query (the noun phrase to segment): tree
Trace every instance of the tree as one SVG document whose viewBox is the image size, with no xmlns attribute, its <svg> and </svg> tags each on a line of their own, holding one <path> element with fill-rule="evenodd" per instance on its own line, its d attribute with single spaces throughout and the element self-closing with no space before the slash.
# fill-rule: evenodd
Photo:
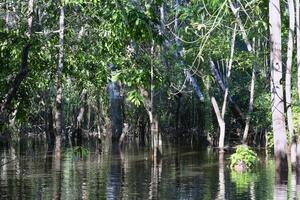
<svg viewBox="0 0 300 200">
<path fill-rule="evenodd" d="M 287 160 L 287 149 L 286 128 L 284 112 L 283 89 L 282 81 L 283 75 L 282 66 L 281 43 L 281 23 L 280 4 L 279 0 L 269 0 L 269 19 L 270 29 L 271 51 L 271 84 L 272 106 L 272 119 L 274 139 L 274 153 L 276 165 L 277 177 L 280 181 L 281 178 L 287 178 L 288 167 Z"/>
<path fill-rule="evenodd" d="M 31 36 L 32 32 L 33 22 L 33 5 L 34 1 L 33 0 L 29 0 L 28 3 L 28 14 L 27 23 L 28 25 L 27 30 L 25 33 L 25 43 L 22 50 L 21 62 L 19 71 L 5 96 L 4 97 L 0 105 L 0 115 L 5 115 L 4 111 L 5 112 L 8 106 L 13 99 L 16 95 L 16 93 L 20 85 L 27 76 L 29 70 L 28 65 L 29 52 L 31 44 L 30 43 Z M 2 117 L 3 119 L 4 117 L 4 122 L 6 117 L 7 116 L 0 117 L 0 121 Z"/>
<path fill-rule="evenodd" d="M 59 42 L 58 63 L 57 72 L 56 93 L 56 107 L 55 118 L 56 132 L 55 151 L 55 155 L 57 159 L 60 159 L 61 146 L 62 134 L 62 130 L 63 110 L 63 94 L 62 75 L 63 71 L 64 51 L 64 30 L 65 28 L 64 23 L 65 19 L 64 8 L 64 3 L 62 0 L 60 7 L 59 28 Z"/>
</svg>

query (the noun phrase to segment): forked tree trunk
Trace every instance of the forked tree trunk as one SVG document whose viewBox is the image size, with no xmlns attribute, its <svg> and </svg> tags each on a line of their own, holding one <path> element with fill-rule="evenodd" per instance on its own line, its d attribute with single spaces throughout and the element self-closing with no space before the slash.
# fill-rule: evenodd
<svg viewBox="0 0 300 200">
<path fill-rule="evenodd" d="M 247 144 L 248 132 L 249 132 L 251 117 L 252 111 L 253 113 L 254 99 L 255 86 L 256 74 L 256 60 L 253 65 L 252 71 L 250 91 L 250 98 L 248 108 L 243 136 L 242 140 L 243 144 Z M 231 0 L 229 2 L 229 3 L 231 10 L 235 16 L 237 23 L 241 31 L 242 37 L 247 48 L 247 51 L 251 53 L 255 54 L 254 50 L 250 42 L 243 24 L 239 14 L 240 6 L 235 7 L 232 2 Z"/>
<path fill-rule="evenodd" d="M 287 150 L 286 128 L 284 112 L 283 91 L 283 87 L 281 81 L 283 77 L 282 68 L 281 43 L 281 25 L 280 4 L 279 0 L 269 0 L 269 18 L 270 30 L 271 52 L 271 69 L 272 107 L 272 120 L 274 139 L 274 148 L 276 171 L 276 177 L 279 182 L 287 178 L 288 168 L 287 159 L 287 155 L 286 148 Z"/>
<path fill-rule="evenodd" d="M 218 122 L 220 130 L 219 139 L 219 148 L 220 152 L 223 152 L 224 151 L 224 147 L 225 131 L 225 122 L 221 115 L 221 113 L 219 107 L 215 98 L 215 97 L 212 96 L 211 98 L 211 102 L 213 106 Z"/>
<path fill-rule="evenodd" d="M 210 61 L 211 69 L 212 73 L 214 74 L 215 78 L 219 83 L 219 85 L 222 85 L 224 89 L 221 91 L 224 91 L 224 95 L 223 99 L 222 110 L 220 111 L 219 107 L 216 100 L 214 96 L 210 97 L 211 101 L 213 108 L 217 117 L 218 122 L 220 130 L 219 137 L 219 150 L 221 154 L 224 150 L 225 132 L 226 129 L 225 116 L 227 104 L 227 100 L 229 95 L 229 90 L 228 83 L 225 85 L 212 60 Z M 231 48 L 229 60 L 226 66 L 227 66 L 226 80 L 228 81 L 230 77 L 231 73 L 235 45 L 236 35 L 236 28 L 237 26 L 235 25 L 233 33 L 233 35 L 231 43 Z"/>
<path fill-rule="evenodd" d="M 64 51 L 64 5 L 60 5 L 59 29 L 59 43 L 58 64 L 57 72 L 56 99 L 56 107 L 55 120 L 56 130 L 55 151 L 55 155 L 56 159 L 60 159 L 62 134 L 62 117 L 63 107 L 62 103 L 63 99 L 62 97 L 63 93 L 62 78 L 63 65 Z"/>
<path fill-rule="evenodd" d="M 7 107 L 16 95 L 16 93 L 19 87 L 23 81 L 27 76 L 29 70 L 28 67 L 28 61 L 30 46 L 30 40 L 32 31 L 33 11 L 33 0 L 29 0 L 28 3 L 28 15 L 27 22 L 28 26 L 27 30 L 25 34 L 25 43 L 23 47 L 21 59 L 21 63 L 19 71 L 14 80 L 8 91 L 2 100 L 1 104 L 0 105 L 0 115 L 4 116 L 0 118 L 4 120 L 2 121 L 7 121 L 7 116 L 5 116 L 5 112 L 7 109 Z"/>
</svg>

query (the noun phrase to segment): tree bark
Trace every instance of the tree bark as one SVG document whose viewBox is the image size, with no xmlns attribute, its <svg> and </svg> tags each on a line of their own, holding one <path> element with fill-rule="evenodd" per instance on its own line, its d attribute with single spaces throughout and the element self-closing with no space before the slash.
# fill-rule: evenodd
<svg viewBox="0 0 300 200">
<path fill-rule="evenodd" d="M 109 87 L 108 88 L 109 92 L 111 115 L 111 120 L 112 142 L 117 142 L 118 144 L 121 135 L 122 133 L 123 122 L 122 115 L 122 98 L 120 92 L 120 86 L 118 82 L 114 81 L 113 81 L 109 83 Z M 112 69 L 113 71 L 113 66 Z"/>
<path fill-rule="evenodd" d="M 63 98 L 62 97 L 63 93 L 62 78 L 63 65 L 64 51 L 64 5 L 60 5 L 59 29 L 59 45 L 58 62 L 57 75 L 56 96 L 56 109 L 55 118 L 56 132 L 55 151 L 55 155 L 56 159 L 60 159 L 61 155 L 60 154 L 61 150 L 62 130 L 62 124 L 63 106 L 62 102 Z"/>
<path fill-rule="evenodd" d="M 23 81 L 27 76 L 29 70 L 28 67 L 28 61 L 30 46 L 30 40 L 32 31 L 33 13 L 33 0 L 29 0 L 28 3 L 28 15 L 27 22 L 28 26 L 27 30 L 25 34 L 25 44 L 24 44 L 22 52 L 20 69 L 7 93 L 2 100 L 1 104 L 0 105 L 0 114 L 3 115 L 8 106 L 13 99 L 16 95 L 16 93 L 19 87 Z M 4 119 L 6 118 L 5 116 Z"/>
<path fill-rule="evenodd" d="M 274 139 L 274 149 L 277 181 L 281 182 L 282 180 L 287 178 L 288 168 L 287 159 L 287 155 L 286 148 L 287 150 L 286 128 L 284 112 L 283 91 L 283 87 L 281 83 L 283 76 L 282 67 L 281 44 L 281 25 L 280 4 L 279 0 L 269 0 L 269 18 L 270 30 L 271 52 L 271 69 L 272 107 L 272 119 Z"/>
<path fill-rule="evenodd" d="M 296 55 L 297 61 L 297 81 L 298 95 L 298 99 L 300 99 L 300 9 L 299 0 L 295 0 L 296 14 L 296 35 L 297 47 L 296 45 L 297 51 Z M 300 165 L 300 114 L 298 114 L 298 134 L 297 145 L 296 149 L 297 153 L 296 160 L 297 158 L 297 164 Z"/>
<path fill-rule="evenodd" d="M 221 115 L 221 113 L 218 105 L 216 100 L 214 96 L 211 97 L 211 102 L 213 106 L 218 122 L 220 130 L 219 141 L 219 148 L 220 152 L 223 152 L 224 151 L 224 147 L 225 131 L 225 122 Z"/>
<path fill-rule="evenodd" d="M 295 24 L 295 13 L 294 0 L 288 0 L 289 25 L 288 46 L 287 53 L 286 74 L 285 75 L 285 91 L 287 119 L 288 128 L 290 136 L 291 152 L 291 159 L 292 169 L 296 169 L 296 146 L 294 136 L 293 118 L 292 107 L 292 94 L 291 87 L 292 69 L 293 49 L 294 36 Z"/>
<path fill-rule="evenodd" d="M 51 104 L 50 94 L 50 88 L 44 93 L 46 93 L 45 97 L 46 101 L 46 126 L 47 124 L 46 130 L 46 134 L 48 146 L 49 149 L 53 149 L 55 144 L 55 135 L 53 117 L 53 112 Z"/>
<path fill-rule="evenodd" d="M 81 103 L 79 111 L 77 118 L 76 129 L 77 140 L 77 144 L 78 146 L 82 146 L 82 136 L 83 138 L 82 134 L 83 130 L 82 132 L 82 123 L 85 111 L 87 96 L 87 90 L 85 89 L 83 89 L 81 94 L 80 103 Z"/>
</svg>

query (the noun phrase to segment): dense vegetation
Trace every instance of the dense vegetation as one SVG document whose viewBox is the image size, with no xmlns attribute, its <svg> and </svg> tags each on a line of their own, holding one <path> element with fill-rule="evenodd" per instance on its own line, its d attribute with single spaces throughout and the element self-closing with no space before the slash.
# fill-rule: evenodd
<svg viewBox="0 0 300 200">
<path fill-rule="evenodd" d="M 49 146 L 55 146 L 58 153 L 62 142 L 81 146 L 84 139 L 97 139 L 112 138 L 113 142 L 123 143 L 127 140 L 137 138 L 141 144 L 152 143 L 154 155 L 161 153 L 161 137 L 168 136 L 176 139 L 195 140 L 217 147 L 222 151 L 226 146 L 234 146 L 241 143 L 253 146 L 265 146 L 266 141 L 275 145 L 275 155 L 278 162 L 278 168 L 287 172 L 287 149 L 291 149 L 291 161 L 294 167 L 297 163 L 296 154 L 298 139 L 299 93 L 300 53 L 299 0 L 285 2 L 256 0 L 176 0 L 172 1 L 156 0 L 114 0 L 110 1 L 94 0 L 79 0 L 51 1 L 30 0 L 26 1 L 5 1 L 0 4 L 0 36 L 1 40 L 0 63 L 0 91 L 1 103 L 0 124 L 1 138 L 5 139 L 36 135 L 45 136 Z M 269 139 L 274 134 L 274 143 Z"/>
</svg>

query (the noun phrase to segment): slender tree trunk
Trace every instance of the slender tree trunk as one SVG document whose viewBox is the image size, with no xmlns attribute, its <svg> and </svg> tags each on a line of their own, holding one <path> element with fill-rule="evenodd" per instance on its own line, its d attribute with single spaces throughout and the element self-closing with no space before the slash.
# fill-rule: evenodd
<svg viewBox="0 0 300 200">
<path fill-rule="evenodd" d="M 220 148 L 224 148 L 225 130 L 226 125 L 225 120 L 225 116 L 227 104 L 228 95 L 229 93 L 229 89 L 228 82 L 231 75 L 231 72 L 233 60 L 235 46 L 236 34 L 237 27 L 235 23 L 234 32 L 233 30 L 233 35 L 231 43 L 231 47 L 230 56 L 227 66 L 227 70 L 226 79 L 227 82 L 225 91 L 223 99 L 222 111 L 221 112 L 221 117 L 223 121 L 220 127 L 220 137 L 219 146 Z M 222 143 L 222 147 L 220 147 L 220 143 L 221 145 Z M 220 142 L 221 140 L 221 143 Z"/>
<path fill-rule="evenodd" d="M 177 103 L 176 113 L 175 120 L 175 124 L 176 130 L 178 130 L 180 121 L 180 117 L 181 103 L 182 95 L 183 94 L 179 93 L 174 97 L 176 97 Z"/>
<path fill-rule="evenodd" d="M 77 140 L 77 145 L 80 146 L 82 145 L 82 136 L 83 138 L 82 134 L 83 130 L 82 129 L 82 124 L 84 116 L 86 104 L 87 96 L 87 90 L 85 89 L 83 89 L 81 95 L 80 102 L 81 104 L 77 118 L 76 128 Z"/>
<path fill-rule="evenodd" d="M 244 131 L 242 140 L 243 144 L 247 144 L 248 132 L 249 132 L 251 117 L 252 111 L 253 113 L 254 99 L 255 86 L 256 74 L 256 60 L 253 65 L 252 72 L 251 80 L 250 93 L 250 97 L 248 109 Z M 231 10 L 235 16 L 237 23 L 241 31 L 242 37 L 247 47 L 247 51 L 252 53 L 255 54 L 254 50 L 250 42 L 243 24 L 239 14 L 240 6 L 235 7 L 232 2 L 231 0 L 229 2 L 229 3 Z"/>
<path fill-rule="evenodd" d="M 149 94 L 145 89 L 141 87 L 140 91 L 144 99 L 144 106 L 148 114 L 150 123 L 151 140 L 151 144 L 153 151 L 153 155 L 155 159 L 160 155 L 162 154 L 161 143 L 161 136 L 159 132 L 158 116 L 157 116 L 154 103 L 154 91 L 155 93 L 154 86 L 154 68 L 153 63 L 151 63 L 150 84 L 150 96 Z M 154 43 L 151 48 L 151 54 L 153 57 L 154 53 Z"/>
<path fill-rule="evenodd" d="M 118 82 L 116 81 L 111 81 L 113 82 L 109 83 L 109 89 L 108 87 L 109 93 L 110 102 L 111 116 L 111 120 L 112 142 L 114 142 L 118 143 L 121 135 L 122 133 L 123 124 L 122 113 L 122 99 L 120 90 L 120 86 Z M 114 72 L 114 67 L 115 66 L 111 65 L 112 73 Z"/>
<path fill-rule="evenodd" d="M 62 97 L 63 93 L 62 78 L 63 65 L 64 51 L 64 5 L 60 5 L 59 29 L 59 43 L 58 64 L 57 72 L 56 99 L 56 109 L 55 118 L 56 132 L 55 151 L 55 155 L 56 159 L 60 159 L 61 155 L 60 154 L 61 150 L 62 130 L 62 123 L 63 107 L 62 103 L 63 99 Z"/>
<path fill-rule="evenodd" d="M 291 154 L 291 159 L 292 169 L 296 169 L 296 144 L 294 136 L 293 118 L 292 107 L 292 94 L 291 87 L 292 69 L 293 49 L 294 36 L 295 22 L 295 13 L 294 0 L 288 0 L 289 25 L 288 47 L 287 52 L 287 62 L 286 66 L 285 83 L 285 91 L 287 119 L 289 134 L 290 134 Z"/>
<path fill-rule="evenodd" d="M 14 80 L 7 93 L 2 100 L 1 104 L 0 105 L 0 113 L 2 116 L 7 108 L 7 107 L 16 95 L 16 93 L 20 85 L 27 76 L 29 70 L 28 67 L 28 61 L 30 46 L 30 40 L 32 31 L 33 13 L 33 0 L 29 0 L 28 3 L 28 15 L 27 22 L 28 26 L 27 30 L 25 34 L 25 43 L 23 47 L 21 59 L 21 63 L 19 71 Z M 6 118 L 5 116 L 4 119 Z"/>
<path fill-rule="evenodd" d="M 219 87 L 225 95 L 226 90 L 226 86 L 222 79 L 218 70 L 213 61 L 210 62 L 210 67 L 212 72 L 212 76 L 213 75 L 216 82 L 218 83 Z M 242 119 L 245 119 L 245 115 L 244 114 L 238 105 L 232 98 L 228 93 L 228 98 L 229 102 L 233 104 L 235 110 Z"/>
<path fill-rule="evenodd" d="M 272 95 L 272 119 L 274 139 L 274 149 L 276 169 L 277 181 L 281 182 L 283 180 L 287 178 L 288 168 L 287 159 L 287 155 L 286 148 L 287 150 L 286 127 L 284 113 L 283 91 L 283 87 L 281 83 L 283 76 L 282 67 L 281 44 L 281 25 L 280 4 L 279 0 L 269 0 L 269 22 L 270 26 L 271 56 L 272 57 L 271 64 L 271 71 L 272 75 L 271 79 Z"/>
<path fill-rule="evenodd" d="M 246 118 L 246 122 L 245 126 L 242 140 L 243 144 L 247 144 L 248 132 L 249 132 L 251 117 L 252 111 L 253 113 L 254 101 L 255 85 L 256 75 L 256 71 L 257 55 L 254 56 L 256 57 L 255 59 L 252 70 L 250 92 L 250 99 L 248 108 L 248 112 Z M 253 52 L 255 51 L 251 48 Z"/>
<path fill-rule="evenodd" d="M 218 171 L 219 175 L 218 190 L 218 191 L 217 195 L 218 199 L 226 199 L 226 197 L 225 192 L 226 194 L 225 187 L 226 189 L 225 185 L 226 181 L 225 183 L 225 172 L 224 167 L 225 169 L 224 162 L 224 154 L 225 153 L 221 152 L 219 154 L 219 173 Z"/>
<path fill-rule="evenodd" d="M 230 57 L 227 66 L 227 71 L 226 76 L 227 84 L 225 85 L 212 60 L 210 61 L 211 69 L 216 79 L 219 83 L 219 85 L 222 85 L 224 89 L 221 91 L 224 91 L 224 95 L 222 107 L 222 110 L 220 111 L 219 107 L 216 100 L 214 96 L 211 97 L 211 102 L 213 106 L 219 125 L 220 130 L 219 139 L 219 149 L 221 154 L 224 150 L 225 132 L 226 123 L 225 122 L 225 116 L 227 104 L 227 101 L 229 93 L 228 81 L 230 77 L 231 73 L 233 59 L 234 53 L 236 34 L 236 30 L 237 26 L 235 25 L 232 39 L 231 44 L 231 48 Z"/>
<path fill-rule="evenodd" d="M 46 132 L 48 147 L 49 149 L 53 149 L 53 148 L 55 144 L 55 133 L 53 123 L 53 112 L 51 104 L 50 93 L 49 95 L 50 87 L 46 92 L 45 99 L 46 97 L 46 112 L 47 114 L 46 119 L 47 123 Z"/>
<path fill-rule="evenodd" d="M 213 106 L 218 122 L 220 130 L 219 141 L 219 148 L 220 152 L 223 152 L 224 151 L 224 147 L 225 131 L 225 122 L 223 118 L 222 117 L 219 107 L 215 98 L 215 97 L 212 96 L 211 98 L 211 102 Z"/>
<path fill-rule="evenodd" d="M 295 3 L 296 7 L 296 32 L 297 50 L 296 56 L 297 60 L 297 79 L 298 95 L 298 99 L 300 99 L 300 9 L 300 5 L 299 0 L 295 0 L 296 4 Z M 297 152 L 297 164 L 300 165 L 300 113 L 298 116 L 298 137 L 296 150 Z"/>
</svg>

